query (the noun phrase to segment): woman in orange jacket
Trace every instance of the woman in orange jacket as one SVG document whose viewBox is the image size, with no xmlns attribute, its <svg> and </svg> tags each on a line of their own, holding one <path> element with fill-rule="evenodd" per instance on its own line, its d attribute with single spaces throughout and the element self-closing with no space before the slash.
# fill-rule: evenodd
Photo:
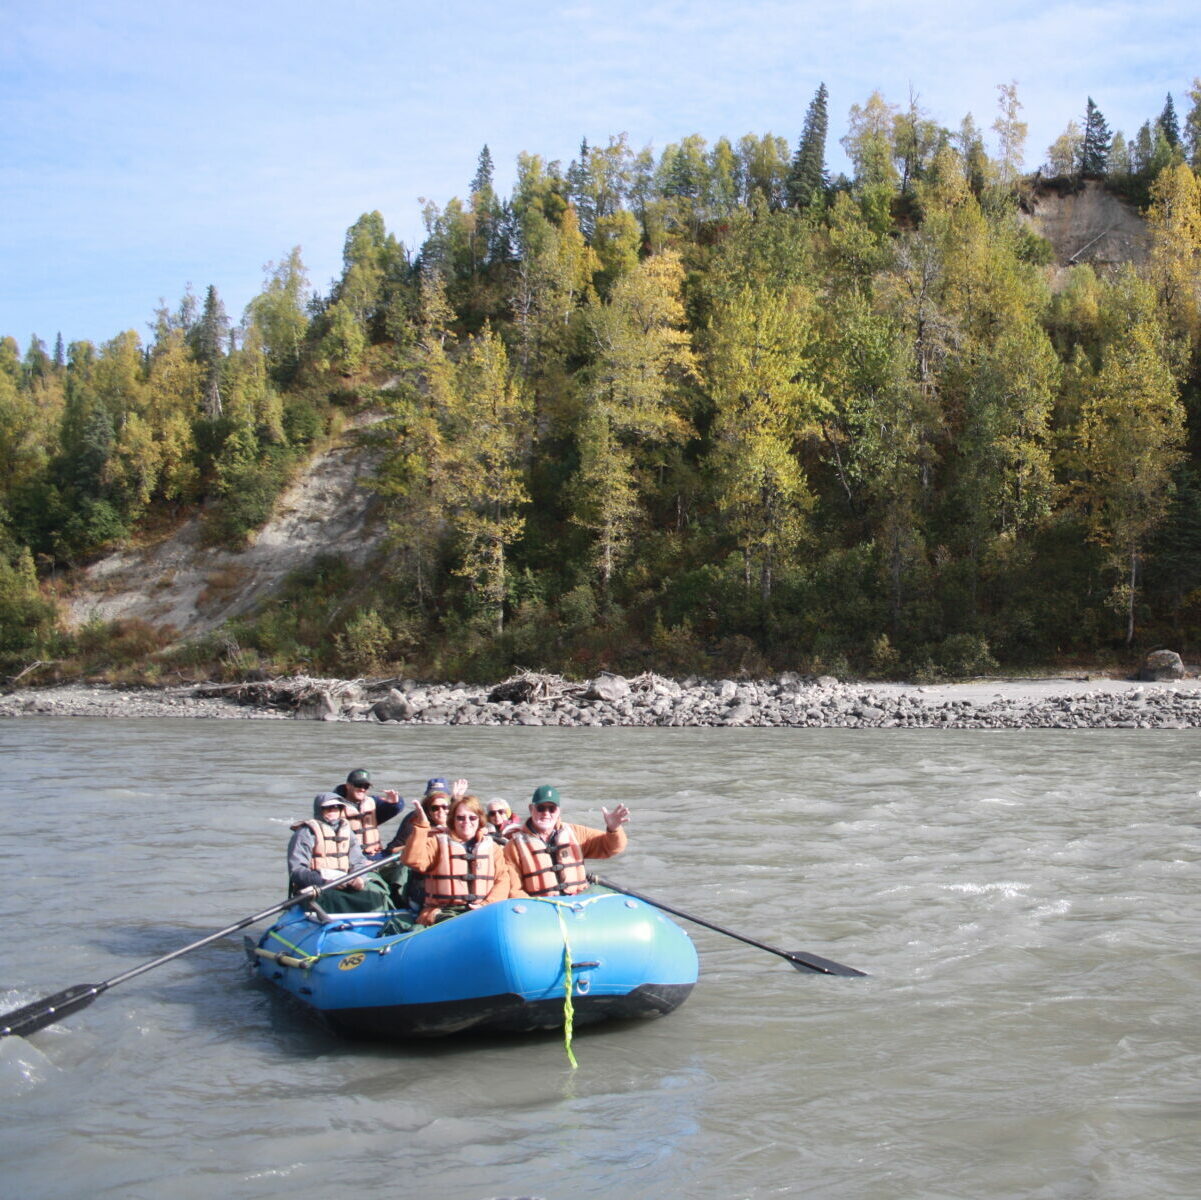
<svg viewBox="0 0 1201 1200">
<path fill-rule="evenodd" d="M 433 829 L 421 805 L 415 806 L 413 826 L 404 847 L 403 863 L 424 875 L 425 899 L 416 923 L 427 926 L 489 903 L 525 895 L 512 865 L 506 860 L 503 849 L 490 835 L 482 806 L 476 796 L 466 795 L 452 801 L 447 828 Z"/>
</svg>

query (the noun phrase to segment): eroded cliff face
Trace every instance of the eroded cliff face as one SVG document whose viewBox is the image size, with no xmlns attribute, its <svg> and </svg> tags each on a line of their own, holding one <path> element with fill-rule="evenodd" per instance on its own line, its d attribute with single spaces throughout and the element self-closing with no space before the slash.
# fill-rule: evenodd
<svg viewBox="0 0 1201 1200">
<path fill-rule="evenodd" d="M 1134 206 L 1111 193 L 1098 181 L 1088 180 L 1074 186 L 1039 185 L 1024 199 L 1023 218 L 1034 232 L 1047 239 L 1054 248 L 1059 275 L 1074 265 L 1089 264 L 1100 269 L 1116 267 L 1127 262 L 1139 264 L 1146 260 L 1151 244 L 1145 220 Z"/>
<path fill-rule="evenodd" d="M 377 466 L 376 457 L 359 446 L 352 428 L 325 452 L 314 457 L 278 501 L 275 514 L 248 548 L 238 553 L 202 546 L 199 517 L 191 519 L 169 536 L 143 546 L 121 550 L 94 563 L 71 579 L 65 619 L 73 627 L 91 620 L 141 619 L 158 628 L 173 627 L 182 638 L 207 633 L 229 619 L 247 612 L 279 586 L 286 575 L 324 554 L 338 554 L 354 565 L 365 563 L 378 549 L 385 533 L 377 496 L 364 483 Z M 360 418 L 359 427 L 372 419 Z"/>
</svg>

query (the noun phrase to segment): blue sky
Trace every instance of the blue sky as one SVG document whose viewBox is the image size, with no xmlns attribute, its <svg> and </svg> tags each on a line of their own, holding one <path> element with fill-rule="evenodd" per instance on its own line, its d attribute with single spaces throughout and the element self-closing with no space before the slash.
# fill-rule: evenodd
<svg viewBox="0 0 1201 1200">
<path fill-rule="evenodd" d="M 1113 128 L 1132 136 L 1172 92 L 1181 116 L 1190 106 L 1184 92 L 1201 72 L 1201 11 L 1174 0 L 986 3 L 772 0 L 582 0 L 578 3 L 375 0 L 210 0 L 190 5 L 110 0 L 3 0 L 0 4 L 0 336 L 103 340 L 131 328 L 144 336 L 160 299 L 175 307 L 189 282 L 200 295 L 214 283 L 235 320 L 263 282 L 263 265 L 300 245 L 314 288 L 324 291 L 340 269 L 343 233 L 362 212 L 379 209 L 390 230 L 414 249 L 422 239 L 421 197 L 440 204 L 467 191 L 483 143 L 492 149 L 499 191 L 508 194 L 519 151 L 569 162 L 583 137 L 596 144 L 624 131 L 635 149 L 699 133 L 709 141 L 772 132 L 794 144 L 819 81 L 830 89 L 830 163 L 839 170 L 848 109 L 878 89 L 892 104 L 906 103 L 911 87 L 934 119 L 954 128 L 969 111 L 986 131 L 996 116 L 997 84 L 1016 80 L 1030 130 L 1025 166 L 1032 169 L 1091 94 Z"/>
</svg>

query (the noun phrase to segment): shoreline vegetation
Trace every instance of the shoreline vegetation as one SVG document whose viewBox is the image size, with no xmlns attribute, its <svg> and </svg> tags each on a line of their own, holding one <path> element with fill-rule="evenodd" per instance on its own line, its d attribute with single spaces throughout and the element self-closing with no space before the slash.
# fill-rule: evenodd
<svg viewBox="0 0 1201 1200">
<path fill-rule="evenodd" d="M 326 721 L 368 721 L 389 725 L 442 725 L 604 727 L 729 727 L 999 729 L 1068 728 L 1184 729 L 1201 727 L 1201 677 L 1148 681 L 1081 674 L 1021 678 L 999 677 L 935 684 L 844 682 L 830 676 L 804 677 L 791 672 L 760 680 L 673 679 L 647 672 L 632 678 L 607 673 L 578 684 L 553 675 L 525 673 L 493 685 L 429 684 L 406 679 L 346 680 L 298 677 L 231 684 L 199 683 L 137 688 L 90 683 L 14 688 L 0 698 L 0 719 L 53 716 L 87 718 L 296 719 Z"/>
</svg>

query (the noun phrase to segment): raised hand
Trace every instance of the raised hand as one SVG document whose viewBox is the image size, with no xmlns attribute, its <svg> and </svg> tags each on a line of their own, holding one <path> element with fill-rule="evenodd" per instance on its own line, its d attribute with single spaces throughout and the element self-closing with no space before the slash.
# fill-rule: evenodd
<svg viewBox="0 0 1201 1200">
<path fill-rule="evenodd" d="M 601 807 L 607 832 L 614 832 L 622 825 L 628 822 L 630 813 L 628 807 L 623 803 L 619 803 L 611 813 L 607 808 Z"/>
</svg>

